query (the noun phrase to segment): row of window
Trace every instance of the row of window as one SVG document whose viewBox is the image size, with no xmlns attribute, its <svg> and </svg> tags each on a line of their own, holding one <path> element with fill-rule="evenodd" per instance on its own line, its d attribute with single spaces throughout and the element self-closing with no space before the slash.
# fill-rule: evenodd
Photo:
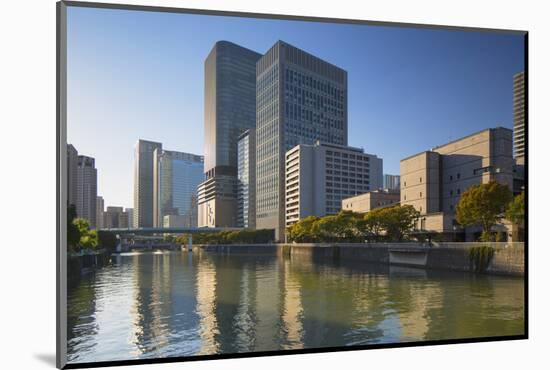
<svg viewBox="0 0 550 370">
<path fill-rule="evenodd" d="M 326 94 L 336 100 L 340 102 L 344 102 L 344 93 L 343 89 L 339 88 L 334 84 L 317 78 L 311 75 L 306 75 L 302 73 L 291 68 L 285 68 L 285 82 L 294 84 L 300 87 L 309 88 Z"/>
<path fill-rule="evenodd" d="M 326 176 L 326 180 L 328 181 L 332 181 L 346 183 L 368 184 L 370 184 L 369 180 L 363 180 L 343 177 L 343 178 L 338 177 Z"/>
<path fill-rule="evenodd" d="M 360 161 L 356 162 L 352 160 L 350 160 L 335 158 L 327 157 L 326 160 L 327 162 L 340 163 L 345 164 L 343 165 L 348 165 L 355 166 L 353 165 L 362 166 L 367 168 L 370 166 L 369 163 L 361 163 Z"/>
<path fill-rule="evenodd" d="M 368 172 L 364 175 L 360 173 L 350 172 L 344 172 L 328 170 L 325 172 L 330 175 L 342 176 L 347 177 L 352 177 L 363 178 L 363 177 L 368 179 L 370 177 L 368 173 L 369 173 L 368 169 L 366 172 Z"/>
</svg>

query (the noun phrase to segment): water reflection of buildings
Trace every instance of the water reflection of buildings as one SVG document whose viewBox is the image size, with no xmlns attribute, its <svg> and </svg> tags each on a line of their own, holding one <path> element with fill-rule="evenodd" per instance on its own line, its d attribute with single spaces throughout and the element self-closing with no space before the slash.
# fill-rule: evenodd
<svg viewBox="0 0 550 370">
<path fill-rule="evenodd" d="M 67 351 L 67 360 L 69 363 L 83 360 L 81 356 L 95 347 L 96 343 L 92 340 L 97 333 L 99 328 L 94 316 L 96 309 L 96 289 L 94 282 L 79 276 L 69 277 L 67 316 L 67 338 L 68 342 Z"/>
<path fill-rule="evenodd" d="M 217 284 L 216 277 L 216 269 L 213 263 L 209 261 L 207 256 L 201 257 L 197 265 L 196 291 L 197 303 L 196 311 L 199 317 L 199 333 L 201 344 L 198 354 L 209 354 L 218 353 L 219 347 L 215 336 L 219 334 L 217 318 L 215 314 L 216 302 L 216 288 Z"/>
<path fill-rule="evenodd" d="M 232 325 L 235 330 L 235 336 L 234 340 L 235 344 L 235 350 L 238 352 L 246 352 L 253 351 L 254 349 L 256 333 L 256 324 L 257 318 L 255 306 L 253 304 L 256 300 L 256 286 L 254 276 L 250 271 L 249 266 L 243 266 L 240 282 L 240 293 L 238 299 L 238 307 L 237 312 L 232 321 Z"/>
<path fill-rule="evenodd" d="M 391 266 L 390 273 L 391 291 L 398 291 L 403 295 L 401 299 L 404 305 L 395 311 L 399 319 L 401 341 L 410 341 L 425 340 L 431 324 L 431 319 L 429 315 L 430 310 L 437 310 L 441 308 L 442 303 L 440 298 L 443 293 L 441 285 L 438 281 L 428 280 L 426 270 L 413 268 Z"/>
<path fill-rule="evenodd" d="M 282 325 L 286 339 L 282 346 L 283 349 L 296 349 L 303 348 L 303 327 L 302 323 L 303 317 L 303 310 L 301 296 L 301 286 L 299 280 L 294 277 L 290 272 L 290 260 L 287 259 L 282 262 L 284 267 L 282 296 L 283 294 L 283 309 L 281 317 Z"/>
<path fill-rule="evenodd" d="M 97 275 L 98 281 L 85 279 L 70 291 L 69 322 L 70 358 L 78 361 L 177 356 L 352 345 L 415 340 L 423 340 L 521 334 L 523 330 L 523 280 L 382 266 L 336 262 L 332 260 L 318 260 L 269 256 L 243 256 L 203 253 L 177 253 L 145 254 L 117 258 L 116 267 Z"/>
</svg>

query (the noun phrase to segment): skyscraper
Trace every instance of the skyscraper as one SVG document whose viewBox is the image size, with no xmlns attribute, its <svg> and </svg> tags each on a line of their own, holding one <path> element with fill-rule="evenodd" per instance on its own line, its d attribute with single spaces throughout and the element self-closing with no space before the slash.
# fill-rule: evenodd
<svg viewBox="0 0 550 370">
<path fill-rule="evenodd" d="M 129 228 L 129 214 L 123 210 L 123 207 L 112 206 L 108 206 L 104 214 L 104 228 Z"/>
<path fill-rule="evenodd" d="M 238 208 L 237 206 L 238 213 L 237 226 L 241 227 L 254 229 L 256 224 L 256 159 L 256 129 L 249 129 L 242 134 L 239 138 L 238 145 Z"/>
<path fill-rule="evenodd" d="M 384 174 L 383 181 L 383 187 L 384 189 L 395 190 L 399 190 L 400 188 L 400 176 L 398 175 Z"/>
<path fill-rule="evenodd" d="M 77 173 L 78 157 L 78 153 L 76 149 L 72 144 L 67 144 L 67 179 L 68 183 L 67 194 L 68 205 L 72 205 L 76 206 L 77 188 Z"/>
<path fill-rule="evenodd" d="M 518 164 L 524 165 L 525 160 L 524 158 L 525 154 L 525 83 L 524 72 L 521 72 L 513 76 L 513 109 L 514 131 L 514 155 Z"/>
<path fill-rule="evenodd" d="M 96 225 L 97 229 L 101 229 L 104 228 L 104 200 L 102 196 L 97 196 L 96 205 Z"/>
<path fill-rule="evenodd" d="M 134 228 L 134 223 L 133 225 L 134 217 L 134 209 L 132 208 L 126 208 L 125 207 L 124 212 L 126 212 L 128 216 L 128 227 L 130 228 Z"/>
<path fill-rule="evenodd" d="M 77 162 L 77 184 L 76 207 L 77 217 L 88 220 L 91 228 L 96 228 L 96 210 L 97 192 L 97 171 L 95 167 L 95 159 L 84 155 L 79 155 Z"/>
<path fill-rule="evenodd" d="M 250 128 L 254 128 L 256 124 L 256 63 L 262 55 L 250 50 L 226 41 L 219 41 L 214 46 L 205 61 L 205 117 L 205 157 L 204 168 L 206 180 L 199 186 L 198 193 L 199 219 L 199 226 L 235 226 L 237 221 L 237 141 L 240 134 Z"/>
<path fill-rule="evenodd" d="M 134 154 L 134 221 L 133 223 L 135 227 L 152 227 L 154 223 L 153 220 L 153 207 L 154 197 L 153 184 L 154 180 L 153 169 L 154 165 L 153 156 L 155 149 L 162 149 L 162 144 L 157 142 L 148 141 L 139 139 L 136 144 Z"/>
<path fill-rule="evenodd" d="M 347 146 L 347 75 L 346 71 L 286 43 L 279 41 L 257 62 L 257 157 L 257 187 L 256 228 L 275 229 L 276 239 L 284 240 L 285 210 L 285 153 L 298 144 L 313 144 L 318 140 L 325 143 Z"/>
<path fill-rule="evenodd" d="M 189 228 L 197 226 L 196 196 L 197 186 L 204 180 L 204 160 L 202 156 L 181 152 L 164 150 L 157 148 L 154 152 L 153 156 L 154 166 L 154 182 L 153 189 L 155 196 L 153 205 L 154 219 L 154 227 L 162 227 L 164 224 L 164 216 L 171 215 L 187 216 Z"/>
</svg>

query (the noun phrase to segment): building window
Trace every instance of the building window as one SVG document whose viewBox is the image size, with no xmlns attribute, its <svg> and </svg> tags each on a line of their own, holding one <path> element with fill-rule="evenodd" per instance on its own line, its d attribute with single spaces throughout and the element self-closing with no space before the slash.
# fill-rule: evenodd
<svg viewBox="0 0 550 370">
<path fill-rule="evenodd" d="M 453 196 L 453 190 L 450 190 L 450 196 Z"/>
<path fill-rule="evenodd" d="M 420 198 L 422 198 L 422 192 L 418 193 L 420 194 Z"/>
<path fill-rule="evenodd" d="M 453 210 L 454 207 L 451 203 L 450 208 L 450 210 Z"/>
<path fill-rule="evenodd" d="M 406 195 L 404 195 L 404 200 L 406 200 Z"/>
<path fill-rule="evenodd" d="M 450 181 L 454 180 L 453 179 L 453 176 L 451 174 L 450 176 Z"/>
<path fill-rule="evenodd" d="M 422 177 L 420 177 L 419 180 L 420 183 L 422 183 Z"/>
<path fill-rule="evenodd" d="M 460 173 L 457 173 L 456 177 L 458 178 L 456 179 L 460 179 Z"/>
<path fill-rule="evenodd" d="M 461 191 L 459 187 L 457 190 L 457 194 L 460 195 L 461 193 Z"/>
</svg>

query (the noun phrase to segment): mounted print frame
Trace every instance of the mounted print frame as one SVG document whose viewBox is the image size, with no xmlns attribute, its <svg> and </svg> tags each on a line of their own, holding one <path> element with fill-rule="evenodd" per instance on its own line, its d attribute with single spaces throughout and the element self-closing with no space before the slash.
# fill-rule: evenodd
<svg viewBox="0 0 550 370">
<path fill-rule="evenodd" d="M 510 340 L 528 339 L 528 31 L 493 29 L 98 3 L 60 1 L 57 5 L 57 368 L 77 368 Z"/>
</svg>

